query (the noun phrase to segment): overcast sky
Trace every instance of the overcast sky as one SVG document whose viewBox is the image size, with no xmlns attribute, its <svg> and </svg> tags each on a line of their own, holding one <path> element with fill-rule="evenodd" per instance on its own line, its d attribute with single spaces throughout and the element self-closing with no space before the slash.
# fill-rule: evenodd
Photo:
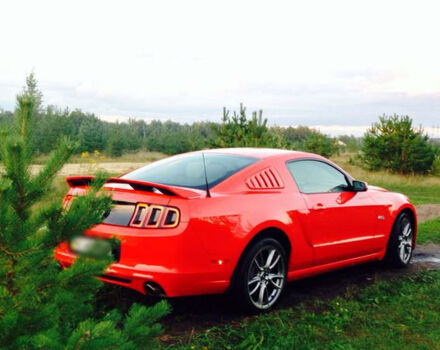
<svg viewBox="0 0 440 350">
<path fill-rule="evenodd" d="M 325 131 L 354 126 L 353 133 L 374 122 L 383 113 L 410 114 L 416 123 L 428 128 L 440 126 L 440 1 L 434 1 L 255 1 L 181 1 L 27 1 L 16 0 L 0 2 L 0 108 L 12 110 L 16 93 L 22 87 L 26 73 L 34 70 L 44 95 L 44 103 L 83 109 L 107 119 L 132 117 L 162 118 L 185 122 L 197 120 L 219 120 L 223 106 L 235 110 L 242 101 L 250 110 L 261 108 L 271 124 L 321 126 Z"/>
</svg>

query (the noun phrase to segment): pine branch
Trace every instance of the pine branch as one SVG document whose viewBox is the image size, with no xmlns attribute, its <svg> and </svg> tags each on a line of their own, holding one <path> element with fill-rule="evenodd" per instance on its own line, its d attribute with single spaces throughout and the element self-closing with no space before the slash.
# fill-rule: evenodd
<svg viewBox="0 0 440 350">
<path fill-rule="evenodd" d="M 32 117 L 35 102 L 34 97 L 28 94 L 24 94 L 17 97 L 17 101 L 18 105 L 17 114 L 18 118 L 17 118 L 19 129 L 20 138 L 24 145 L 26 145 L 25 154 L 26 155 L 25 160 L 29 160 L 30 155 L 31 151 L 31 143 L 29 139 L 29 124 L 31 123 Z"/>
<path fill-rule="evenodd" d="M 93 319 L 93 299 L 102 282 L 95 277 L 103 273 L 111 261 L 107 259 L 94 259 L 78 257 L 69 269 L 60 270 L 53 258 L 53 250 L 60 241 L 69 239 L 76 234 L 81 234 L 92 226 L 101 222 L 104 214 L 111 206 L 111 197 L 101 190 L 106 178 L 103 174 L 97 177 L 85 195 L 79 196 L 68 210 L 63 210 L 59 199 L 43 205 L 38 201 L 50 191 L 54 177 L 73 152 L 73 145 L 65 138 L 40 172 L 34 176 L 29 173 L 32 160 L 32 115 L 35 110 L 32 96 L 22 95 L 17 98 L 17 127 L 11 135 L 5 136 L 4 132 L 0 131 L 0 148 L 3 164 L 0 174 L 0 345 L 6 349 L 39 349 L 43 348 L 58 349 L 88 348 L 99 349 L 119 349 L 123 350 L 144 348 L 156 342 L 155 336 L 161 331 L 157 320 L 166 313 L 165 306 L 148 309 L 138 305 L 130 311 L 125 327 L 120 327 L 121 317 L 116 313 L 100 319 Z M 32 88 L 28 92 L 35 95 L 36 90 Z"/>
<path fill-rule="evenodd" d="M 47 192 L 47 187 L 51 185 L 56 175 L 63 166 L 68 160 L 71 156 L 73 152 L 76 148 L 76 146 L 66 138 L 63 138 L 57 150 L 52 153 L 51 156 L 43 168 L 31 181 L 31 185 L 32 189 L 28 195 L 28 201 L 32 203 L 39 199 L 41 196 Z"/>
</svg>

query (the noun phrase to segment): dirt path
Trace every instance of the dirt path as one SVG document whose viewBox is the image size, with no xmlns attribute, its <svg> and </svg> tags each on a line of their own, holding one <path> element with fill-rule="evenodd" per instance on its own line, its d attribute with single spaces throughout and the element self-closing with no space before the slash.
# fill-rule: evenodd
<svg viewBox="0 0 440 350">
<path fill-rule="evenodd" d="M 324 302 L 338 296 L 343 296 L 353 292 L 357 289 L 373 284 L 380 280 L 391 280 L 408 274 L 412 274 L 424 269 L 440 269 L 440 244 L 419 245 L 414 254 L 412 263 L 408 269 L 396 269 L 387 267 L 378 262 L 360 265 L 320 275 L 289 283 L 285 293 L 276 309 L 285 309 L 302 303 L 306 308 L 313 307 L 312 303 L 317 297 Z M 211 295 L 169 299 L 173 313 L 162 321 L 165 328 L 165 333 L 162 339 L 165 343 L 172 342 L 174 337 L 179 337 L 180 341 L 190 343 L 192 335 L 202 332 L 211 327 L 226 325 L 230 327 L 237 326 L 244 320 L 252 316 L 244 315 L 237 306 L 230 298 L 220 295 Z M 113 286 L 108 286 L 102 292 L 99 303 L 111 308 L 123 304 L 127 308 L 133 303 L 142 303 L 148 305 L 154 304 L 157 300 L 139 294 L 130 290 Z"/>
<path fill-rule="evenodd" d="M 148 163 L 119 162 L 101 162 L 99 163 L 71 163 L 65 164 L 61 170 L 58 175 L 61 176 L 84 175 L 88 174 L 92 174 L 100 170 L 107 172 L 111 174 L 117 174 L 119 175 L 135 169 L 145 165 Z M 41 169 L 42 165 L 32 165 L 32 173 L 37 173 Z"/>
<path fill-rule="evenodd" d="M 351 290 L 372 284 L 379 280 L 387 280 L 400 277 L 405 274 L 410 274 L 425 269 L 440 269 L 440 245 L 429 244 L 417 247 L 410 267 L 404 270 L 388 268 L 379 263 L 370 263 L 332 272 L 325 274 L 290 283 L 277 309 L 284 309 L 298 304 L 310 302 L 315 298 L 319 298 L 325 301 L 338 296 L 342 296 Z M 171 302 L 174 310 L 173 315 L 166 320 L 165 324 L 169 335 L 190 336 L 191 332 L 201 331 L 209 327 L 241 322 L 245 318 L 228 299 L 222 296 L 206 296 L 176 299 Z"/>
<path fill-rule="evenodd" d="M 440 216 L 440 204 L 424 204 L 420 205 L 417 205 L 416 208 L 419 223 L 420 222 L 426 221 L 428 220 L 433 219 Z"/>
</svg>

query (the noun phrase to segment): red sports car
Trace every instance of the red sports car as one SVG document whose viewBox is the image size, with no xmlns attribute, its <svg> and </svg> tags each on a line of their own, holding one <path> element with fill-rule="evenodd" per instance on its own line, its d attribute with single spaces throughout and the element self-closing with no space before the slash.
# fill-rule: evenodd
<svg viewBox="0 0 440 350">
<path fill-rule="evenodd" d="M 114 206 L 102 223 L 86 231 L 84 235 L 62 244 L 55 251 L 56 258 L 65 268 L 72 263 L 76 255 L 84 252 L 96 242 L 117 238 L 120 242 L 119 248 L 111 250 L 115 261 L 101 278 L 106 282 L 132 288 L 142 293 L 170 297 L 231 292 L 238 298 L 241 304 L 255 310 L 267 310 L 277 302 L 289 281 L 363 262 L 386 259 L 395 265 L 403 267 L 409 264 L 416 241 L 417 222 L 415 209 L 406 196 L 375 187 L 354 179 L 335 164 L 323 157 L 308 153 L 270 149 L 233 148 L 201 151 L 179 155 L 155 162 L 120 177 L 109 179 L 104 189 L 111 191 Z M 70 189 L 65 199 L 67 203 L 85 191 L 92 177 L 67 177 Z"/>
</svg>

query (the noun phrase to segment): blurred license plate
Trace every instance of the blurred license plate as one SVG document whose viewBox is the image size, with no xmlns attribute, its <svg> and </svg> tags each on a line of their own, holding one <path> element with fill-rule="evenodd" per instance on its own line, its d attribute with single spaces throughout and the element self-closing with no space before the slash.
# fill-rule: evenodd
<svg viewBox="0 0 440 350">
<path fill-rule="evenodd" d="M 98 257 L 107 257 L 112 256 L 112 249 L 111 244 L 108 240 L 82 236 L 72 238 L 70 245 L 71 250 L 76 253 L 83 255 Z"/>
</svg>

